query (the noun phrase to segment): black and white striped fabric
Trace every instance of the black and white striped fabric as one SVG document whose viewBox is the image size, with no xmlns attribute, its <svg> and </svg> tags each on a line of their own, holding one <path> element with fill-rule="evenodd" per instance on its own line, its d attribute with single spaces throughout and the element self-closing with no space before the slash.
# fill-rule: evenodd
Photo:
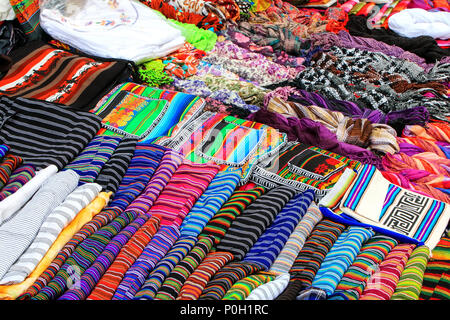
<svg viewBox="0 0 450 320">
<path fill-rule="evenodd" d="M 268 192 L 259 198 L 253 203 L 240 215 L 236 217 L 222 240 L 217 247 L 217 251 L 227 251 L 232 253 L 236 260 L 240 261 L 255 243 L 268 226 L 272 223 L 276 216 L 286 204 L 297 192 L 294 188 L 284 186 L 280 186 L 272 189 Z"/>
<path fill-rule="evenodd" d="M 87 183 L 77 188 L 67 196 L 65 200 L 46 217 L 36 236 L 31 244 L 15 263 L 11 267 L 5 275 L 0 281 L 0 285 L 10 285 L 22 282 L 34 270 L 61 232 L 77 215 L 85 207 L 98 195 L 101 190 L 101 186 L 95 183 Z"/>
<path fill-rule="evenodd" d="M 37 170 L 53 164 L 60 170 L 62 169 L 80 153 L 101 127 L 101 118 L 89 112 L 78 111 L 47 102 L 22 98 L 13 98 L 5 96 L 0 96 L 0 143 L 8 145 L 12 153 L 23 158 L 25 163 L 34 165 Z"/>
<path fill-rule="evenodd" d="M 263 284 L 252 290 L 246 300 L 273 300 L 279 296 L 283 292 L 287 286 L 290 280 L 290 273 L 283 273 L 279 275 L 273 280 L 267 283 Z"/>
<path fill-rule="evenodd" d="M 79 177 L 73 170 L 66 170 L 58 173 L 50 177 L 27 203 L 10 219 L 0 226 L 0 280 L 6 273 L 13 264 L 23 253 L 30 245 L 36 236 L 44 220 L 55 208 L 61 204 L 64 200 L 78 185 Z"/>
</svg>

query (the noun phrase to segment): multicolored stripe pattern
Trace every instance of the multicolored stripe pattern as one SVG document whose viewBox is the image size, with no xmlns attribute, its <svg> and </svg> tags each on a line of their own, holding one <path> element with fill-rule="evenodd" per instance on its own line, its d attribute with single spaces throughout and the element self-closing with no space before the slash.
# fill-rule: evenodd
<svg viewBox="0 0 450 320">
<path fill-rule="evenodd" d="M 275 279 L 275 275 L 270 273 L 265 272 L 261 272 L 256 274 L 253 274 L 238 281 L 229 289 L 222 299 L 223 300 L 245 300 L 249 296 L 252 291 L 258 287 Z"/>
<path fill-rule="evenodd" d="M 7 154 L 6 156 L 2 158 L 0 165 L 0 188 L 3 188 L 7 183 L 10 178 L 10 177 L 14 170 L 20 166 L 24 160 L 20 157 L 16 156 L 12 154 Z"/>
<path fill-rule="evenodd" d="M 8 180 L 8 181 L 0 191 L 0 201 L 1 201 L 18 190 L 29 181 L 36 175 L 36 171 L 33 165 L 28 165 L 24 164 L 14 170 Z"/>
</svg>

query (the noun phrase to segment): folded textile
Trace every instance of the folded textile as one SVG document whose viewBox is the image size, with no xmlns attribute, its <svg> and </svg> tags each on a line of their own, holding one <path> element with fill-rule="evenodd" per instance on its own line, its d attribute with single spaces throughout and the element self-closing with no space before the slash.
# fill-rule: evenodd
<svg viewBox="0 0 450 320">
<path fill-rule="evenodd" d="M 261 285 L 254 289 L 250 293 L 245 300 L 275 300 L 285 289 L 289 283 L 290 277 L 288 273 L 283 273 L 278 275 L 271 281 Z"/>
<path fill-rule="evenodd" d="M 3 188 L 8 181 L 12 173 L 17 167 L 21 165 L 23 160 L 19 157 L 12 154 L 8 154 L 0 160 L 0 188 Z"/>
<path fill-rule="evenodd" d="M 33 165 L 22 165 L 12 172 L 6 184 L 0 191 L 0 201 L 3 201 L 7 197 L 14 193 L 20 189 L 36 175 L 36 172 Z"/>
<path fill-rule="evenodd" d="M 270 282 L 275 279 L 275 275 L 268 272 L 261 272 L 259 273 L 253 274 L 238 281 L 227 291 L 222 300 L 245 300 L 251 293 L 255 289 L 262 285 Z"/>
</svg>

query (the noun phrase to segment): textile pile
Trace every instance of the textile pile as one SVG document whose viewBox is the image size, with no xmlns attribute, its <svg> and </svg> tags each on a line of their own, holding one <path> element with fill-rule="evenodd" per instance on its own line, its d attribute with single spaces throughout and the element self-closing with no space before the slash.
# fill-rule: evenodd
<svg viewBox="0 0 450 320">
<path fill-rule="evenodd" d="M 450 6 L 447 0 L 77 0 L 0 0 L 0 34 L 0 300 L 449 300 L 450 294 Z"/>
</svg>

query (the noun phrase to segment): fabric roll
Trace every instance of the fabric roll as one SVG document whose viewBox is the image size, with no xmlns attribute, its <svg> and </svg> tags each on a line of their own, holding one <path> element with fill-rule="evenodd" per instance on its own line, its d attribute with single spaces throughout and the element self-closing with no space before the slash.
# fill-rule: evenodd
<svg viewBox="0 0 450 320">
<path fill-rule="evenodd" d="M 80 176 L 80 180 L 79 184 L 94 182 L 102 168 L 111 157 L 121 140 L 121 137 L 95 136 L 74 160 L 64 167 L 65 170 L 72 169 Z"/>
<path fill-rule="evenodd" d="M 332 294 L 347 269 L 352 263 L 360 250 L 363 244 L 374 235 L 374 231 L 361 227 L 351 226 L 342 233 L 336 241 L 326 256 L 315 276 L 311 286 L 324 291 L 326 297 Z"/>
<path fill-rule="evenodd" d="M 34 165 L 37 170 L 44 168 L 52 164 L 61 170 L 79 154 L 92 139 L 100 128 L 101 119 L 92 113 L 74 110 L 55 104 L 44 101 L 21 98 L 13 98 L 2 95 L 0 99 L 0 109 L 3 114 L 8 115 L 4 120 L 0 130 L 0 143 L 8 145 L 11 153 L 22 158 L 26 164 Z"/>
<path fill-rule="evenodd" d="M 94 286 L 105 272 L 120 252 L 121 248 L 129 242 L 129 241 L 136 233 L 140 229 L 149 222 L 153 225 L 153 232 L 156 232 L 159 224 L 159 217 L 150 217 L 146 215 L 142 215 L 138 217 L 121 231 L 108 243 L 103 251 L 92 264 L 89 268 L 87 268 L 77 281 L 75 285 L 64 293 L 58 300 L 85 300 L 86 298 L 91 292 Z"/>
<path fill-rule="evenodd" d="M 111 193 L 101 192 L 90 204 L 80 211 L 70 224 L 65 227 L 36 267 L 26 279 L 21 283 L 9 286 L 0 286 L 0 299 L 14 299 L 23 300 L 27 299 L 31 296 L 25 293 L 28 288 L 29 289 L 42 273 L 47 269 L 59 252 L 75 233 L 81 229 L 81 227 L 89 221 L 105 207 L 111 195 Z"/>
<path fill-rule="evenodd" d="M 9 151 L 9 147 L 6 145 L 2 145 L 4 144 L 0 145 L 0 159 L 4 159 L 3 158 Z"/>
<path fill-rule="evenodd" d="M 267 190 L 266 188 L 257 186 L 257 187 L 247 190 L 235 191 L 230 198 L 214 216 L 210 220 L 206 225 L 201 233 L 200 232 L 199 238 L 204 236 L 213 235 L 215 238 L 215 246 L 217 246 L 223 238 L 234 220 L 250 205 L 257 199 L 263 195 Z"/>
<path fill-rule="evenodd" d="M 276 216 L 286 204 L 297 192 L 291 188 L 282 186 L 273 189 L 259 198 L 246 209 L 241 215 L 237 216 L 226 233 L 224 237 L 217 246 L 217 251 L 227 251 L 232 253 L 236 260 L 241 260 L 265 230 L 272 223 Z"/>
<path fill-rule="evenodd" d="M 133 299 L 136 300 L 153 300 L 155 296 L 165 280 L 179 262 L 187 256 L 197 242 L 196 238 L 192 236 L 179 238 L 162 259 L 158 262 L 153 270 L 152 270 L 140 289 L 135 295 Z"/>
<path fill-rule="evenodd" d="M 233 255 L 228 252 L 209 252 L 205 258 L 195 270 L 186 280 L 181 288 L 176 300 L 197 300 L 200 296 L 202 292 L 211 278 L 223 267 L 234 259 Z"/>
<path fill-rule="evenodd" d="M 109 160 L 102 168 L 94 182 L 102 186 L 103 190 L 110 191 L 114 194 L 117 190 L 123 177 L 124 176 L 136 149 L 137 139 L 130 137 L 123 137 L 119 143 L 115 151 Z"/>
<path fill-rule="evenodd" d="M 24 299 L 29 299 L 35 295 L 51 281 L 59 271 L 61 267 L 71 255 L 80 243 L 119 216 L 122 211 L 139 195 L 148 183 L 150 179 L 157 167 L 164 152 L 159 146 L 144 144 L 139 144 L 136 148 L 135 153 L 132 159 L 125 175 L 113 199 L 105 209 L 82 227 L 66 244 L 61 250 L 50 266 L 41 275 L 23 296 Z"/>
<path fill-rule="evenodd" d="M 343 224 L 332 221 L 328 219 L 324 219 L 317 224 L 296 258 L 289 272 L 291 275 L 291 280 L 286 290 L 276 299 L 281 300 L 294 300 L 300 291 L 310 286 L 325 257 L 345 228 Z"/>
<path fill-rule="evenodd" d="M 280 211 L 272 223 L 258 239 L 244 257 L 242 261 L 249 261 L 259 263 L 265 266 L 265 270 L 268 271 L 275 259 L 276 259 L 283 248 L 286 242 L 314 199 L 315 194 L 313 190 L 308 190 L 303 193 L 300 193 L 291 198 L 287 204 Z"/>
<path fill-rule="evenodd" d="M 425 271 L 420 294 L 419 300 L 441 300 L 448 299 L 448 295 L 450 286 L 448 284 L 448 279 L 449 275 L 448 271 L 450 267 L 450 261 L 440 260 L 430 260 L 427 265 Z"/>
<path fill-rule="evenodd" d="M 114 261 L 110 265 L 109 267 L 103 274 L 94 285 L 91 292 L 86 299 L 89 300 L 111 300 L 112 297 L 124 274 L 132 264 L 139 256 L 142 252 L 147 244 L 152 238 L 159 228 L 159 217 L 154 216 L 149 219 L 144 224 L 121 249 Z"/>
<path fill-rule="evenodd" d="M 269 273 L 263 272 L 259 272 L 261 273 L 254 274 L 244 278 L 238 281 L 227 291 L 222 300 L 245 300 L 250 294 L 254 290 L 260 286 L 269 282 L 275 279 L 275 275 Z"/>
<path fill-rule="evenodd" d="M 209 252 L 213 245 L 213 237 L 204 237 L 199 240 L 185 258 L 178 263 L 162 284 L 155 297 L 155 300 L 175 300 L 180 292 L 182 286 L 186 280 L 194 271 Z"/>
<path fill-rule="evenodd" d="M 19 157 L 12 154 L 8 154 L 2 158 L 0 164 L 0 189 L 3 188 L 10 178 L 11 175 L 14 170 L 22 164 L 23 160 L 23 159 Z"/>
<path fill-rule="evenodd" d="M 77 186 L 79 177 L 74 171 L 67 171 L 58 173 L 54 176 L 46 181 L 27 204 L 8 220 L 0 226 L 0 250 L 1 254 L 0 273 L 2 279 L 9 269 L 13 264 L 23 253 L 35 238 L 42 224 L 46 218 L 55 208 L 61 204 L 64 200 Z"/>
<path fill-rule="evenodd" d="M 411 254 L 415 247 L 415 244 L 399 244 L 391 250 L 384 260 L 380 264 L 379 270 L 373 274 L 367 283 L 366 287 L 360 297 L 360 300 L 389 300 L 394 292 L 400 277 Z"/>
<path fill-rule="evenodd" d="M 48 167 L 38 171 L 35 176 L 22 187 L 13 194 L 9 196 L 5 199 L 0 202 L 0 225 L 7 220 L 12 216 L 29 201 L 29 200 L 49 178 L 56 174 L 58 170 L 56 166 L 50 165 Z"/>
<path fill-rule="evenodd" d="M 161 225 L 173 225 L 179 227 L 186 216 L 196 201 L 203 193 L 219 170 L 219 166 L 211 164 L 198 164 L 183 162 L 178 168 L 149 211 L 149 214 L 158 214 L 162 217 Z"/>
<path fill-rule="evenodd" d="M 262 271 L 263 267 L 260 264 L 237 261 L 234 261 L 229 263 L 219 270 L 214 276 L 207 284 L 201 295 L 198 300 L 221 300 L 234 283 L 252 274 Z"/>
<path fill-rule="evenodd" d="M 328 298 L 331 300 L 358 300 L 365 288 L 367 283 L 372 275 L 378 270 L 380 264 L 391 250 L 398 244 L 398 241 L 390 237 L 379 235 L 375 235 L 364 244 L 352 264 L 344 274 L 337 286 L 333 294 Z"/>
<path fill-rule="evenodd" d="M 8 181 L 0 191 L 0 201 L 3 201 L 7 197 L 14 193 L 21 188 L 28 182 L 36 175 L 36 171 L 33 165 L 22 165 L 13 171 Z"/>
<path fill-rule="evenodd" d="M 250 292 L 246 299 L 247 300 L 274 300 L 284 291 L 288 284 L 291 276 L 287 273 L 283 273 L 278 275 L 271 281 L 261 285 L 256 288 Z"/>
<path fill-rule="evenodd" d="M 391 300 L 419 300 L 419 297 L 422 285 L 424 273 L 430 256 L 430 251 L 428 247 L 424 246 L 419 246 L 413 250 L 408 260 L 397 284 L 395 291 L 391 297 Z"/>
<path fill-rule="evenodd" d="M 48 215 L 43 222 L 34 240 L 26 250 L 15 263 L 11 266 L 6 274 L 0 281 L 0 285 L 9 285 L 22 282 L 36 267 L 52 245 L 57 239 L 62 230 L 71 223 L 78 213 L 96 198 L 101 190 L 100 186 L 96 184 L 90 183 L 77 188 L 66 197 L 63 202 Z"/>
<path fill-rule="evenodd" d="M 229 198 L 239 183 L 241 172 L 240 168 L 234 168 L 224 171 L 219 171 L 208 186 L 204 193 L 200 197 L 190 211 L 183 221 L 180 227 L 181 237 L 186 236 L 198 236 L 209 221 L 219 210 L 222 206 Z"/>
<path fill-rule="evenodd" d="M 307 210 L 307 211 L 301 220 L 297 225 L 279 254 L 272 265 L 269 271 L 281 274 L 288 273 L 309 235 L 316 225 L 321 220 L 323 216 L 318 206 L 313 201 Z"/>
<path fill-rule="evenodd" d="M 158 262 L 167 254 L 179 237 L 179 229 L 174 226 L 161 226 L 158 231 L 146 247 L 143 252 L 124 275 L 122 280 L 111 300 L 128 300 L 132 299 L 141 287 L 150 273 Z"/>
</svg>

